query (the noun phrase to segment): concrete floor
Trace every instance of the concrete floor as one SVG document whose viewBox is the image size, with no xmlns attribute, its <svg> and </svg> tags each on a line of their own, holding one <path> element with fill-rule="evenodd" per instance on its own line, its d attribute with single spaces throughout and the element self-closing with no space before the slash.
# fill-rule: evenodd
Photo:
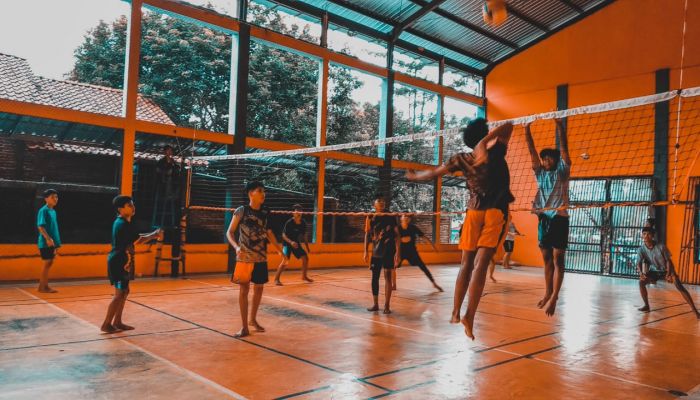
<svg viewBox="0 0 700 400">
<path fill-rule="evenodd" d="M 106 282 L 54 283 L 57 294 L 38 294 L 33 287 L 0 286 L 0 399 L 211 399 L 234 398 L 356 399 L 389 397 L 399 399 L 560 399 L 664 399 L 684 395 L 700 399 L 700 324 L 671 284 L 660 284 L 650 289 L 652 312 L 644 314 L 635 310 L 641 304 L 636 281 L 567 273 L 557 314 L 551 319 L 535 306 L 544 291 L 541 269 L 497 270 L 498 283 L 487 284 L 475 325 L 476 341 L 467 341 L 460 326 L 448 323 L 457 268 L 453 266 L 432 266 L 432 271 L 447 292 L 437 293 L 417 268 L 402 267 L 389 316 L 364 311 L 371 301 L 368 269 L 314 270 L 314 284 L 302 284 L 296 271 L 285 272 L 283 288 L 267 284 L 258 320 L 268 330 L 240 340 L 231 336 L 240 328 L 236 289 L 225 276 L 197 276 L 186 279 L 135 280 L 123 319 L 137 330 L 105 336 L 98 331 L 113 289 Z M 699 304 L 700 287 L 688 287 Z"/>
</svg>

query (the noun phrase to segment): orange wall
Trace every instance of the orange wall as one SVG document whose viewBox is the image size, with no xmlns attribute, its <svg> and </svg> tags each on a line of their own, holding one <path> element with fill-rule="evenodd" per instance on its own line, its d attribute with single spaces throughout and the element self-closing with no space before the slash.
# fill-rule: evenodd
<svg viewBox="0 0 700 400">
<path fill-rule="evenodd" d="M 60 256 L 56 258 L 50 273 L 50 279 L 107 278 L 106 260 L 110 245 L 88 244 L 66 244 L 60 250 Z M 37 280 L 42 268 L 42 262 L 38 256 L 38 251 L 35 245 L 0 245 L 0 253 L 3 257 L 12 256 L 27 256 L 19 258 L 0 258 L 0 281 L 22 281 Z M 311 244 L 311 269 L 366 265 L 362 259 L 362 244 L 337 244 L 315 245 Z M 226 246 L 222 244 L 199 244 L 187 246 L 187 273 L 225 273 L 227 263 Z M 440 251 L 435 253 L 428 245 L 417 245 L 426 264 L 449 263 L 459 263 L 461 255 L 454 245 L 443 245 L 437 246 Z M 155 246 L 152 251 L 136 255 L 136 276 L 153 276 L 155 261 Z M 269 269 L 274 272 L 281 260 L 281 256 L 271 251 L 269 257 Z M 170 271 L 170 264 L 164 262 L 159 265 L 159 275 L 167 275 Z M 300 262 L 294 258 L 289 268 L 294 269 L 300 268 Z M 137 253 L 148 250 L 148 246 L 137 246 Z M 171 250 L 166 246 L 162 255 L 168 256 Z M 99 253 L 92 256 L 84 253 Z"/>
<path fill-rule="evenodd" d="M 494 120 L 550 111 L 556 108 L 556 86 L 563 84 L 569 84 L 569 108 L 651 94 L 655 93 L 655 70 L 671 68 L 671 89 L 679 88 L 684 0 L 618 0 L 603 9 L 498 65 L 488 75 L 486 81 L 486 96 L 488 100 L 488 118 Z M 700 1 L 690 0 L 688 10 L 682 87 L 700 86 Z M 528 212 L 514 212 L 514 222 L 526 236 L 518 238 L 514 255 L 514 261 L 530 265 L 542 265 L 537 245 L 536 217 Z M 682 223 L 682 207 L 672 207 L 669 211 L 667 243 L 676 256 L 680 246 L 680 227 Z M 700 173 L 697 165 L 694 174 Z"/>
</svg>

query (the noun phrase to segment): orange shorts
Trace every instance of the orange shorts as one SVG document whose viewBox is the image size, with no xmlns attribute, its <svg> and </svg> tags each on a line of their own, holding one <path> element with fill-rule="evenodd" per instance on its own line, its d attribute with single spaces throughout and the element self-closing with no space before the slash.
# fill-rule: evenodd
<svg viewBox="0 0 700 400">
<path fill-rule="evenodd" d="M 489 248 L 496 248 L 504 236 L 506 227 L 506 217 L 502 211 L 496 208 L 484 210 L 468 210 L 466 214 L 458 248 L 461 250 L 472 251 L 476 251 L 478 247 Z"/>
</svg>

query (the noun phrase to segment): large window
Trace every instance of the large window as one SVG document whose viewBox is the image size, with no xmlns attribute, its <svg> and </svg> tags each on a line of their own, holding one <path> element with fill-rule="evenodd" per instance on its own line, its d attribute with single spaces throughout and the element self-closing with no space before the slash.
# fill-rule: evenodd
<svg viewBox="0 0 700 400">
<path fill-rule="evenodd" d="M 464 214 L 459 214 L 465 211 L 468 197 L 468 193 L 466 187 L 466 183 L 463 179 L 454 177 L 445 177 L 443 181 L 441 204 L 441 212 L 455 212 L 455 214 L 450 214 L 442 215 L 440 219 L 441 243 L 448 244 L 459 243 L 459 234 L 464 218 Z"/>
<path fill-rule="evenodd" d="M 229 97 L 230 87 L 231 34 L 175 17 L 144 9 L 142 20 L 142 34 L 139 91 L 165 112 L 176 125 L 220 132 L 228 132 Z"/>
<path fill-rule="evenodd" d="M 446 67 L 443 76 L 443 85 L 450 87 L 463 92 L 477 96 L 483 96 L 483 78 L 452 68 Z"/>
<path fill-rule="evenodd" d="M 467 125 L 469 121 L 477 117 L 479 112 L 479 107 L 475 105 L 450 98 L 445 96 L 443 104 L 445 129 L 463 127 Z M 443 145 L 443 162 L 454 154 L 468 150 L 465 146 L 462 138 L 460 134 L 444 136 Z"/>
<path fill-rule="evenodd" d="M 74 0 L 55 1 L 25 0 L 4 2 L 0 14 L 0 73 L 3 79 L 0 97 L 116 116 L 122 116 L 122 99 L 120 90 L 123 86 L 126 30 L 129 12 L 129 4 L 116 0 L 93 2 Z"/>
<path fill-rule="evenodd" d="M 327 137 L 327 144 L 329 145 L 376 139 L 379 133 L 380 113 L 380 106 L 382 91 L 382 79 L 378 77 L 352 69 L 332 64 L 329 73 L 329 83 Z M 351 152 L 371 156 L 377 156 L 377 147 L 362 147 L 348 150 Z"/>
<path fill-rule="evenodd" d="M 394 107 L 393 136 L 400 136 L 437 130 L 437 115 L 438 109 L 437 96 L 433 93 L 421 90 L 411 86 L 396 83 L 394 94 Z M 433 164 L 435 160 L 435 152 L 436 148 L 434 139 L 419 140 L 393 144 L 393 158 L 428 164 Z"/>
<path fill-rule="evenodd" d="M 394 61 L 393 66 L 394 70 L 414 77 L 437 83 L 439 80 L 439 71 L 438 62 L 401 49 L 394 50 Z"/>
<path fill-rule="evenodd" d="M 425 212 L 432 212 L 434 204 L 434 182 L 418 183 L 406 181 L 404 177 L 406 171 L 402 170 L 394 170 L 392 184 L 392 210 L 395 211 L 416 213 Z M 418 215 L 413 218 L 413 222 L 420 228 L 430 241 L 433 237 L 433 227 L 435 223 L 435 219 L 433 215 Z"/>
<path fill-rule="evenodd" d="M 227 15 L 233 17 L 237 17 L 237 6 L 238 0 L 185 0 L 186 2 L 201 8 L 209 9 L 221 14 Z"/>
<path fill-rule="evenodd" d="M 322 30 L 320 20 L 305 14 L 283 7 L 276 3 L 264 0 L 257 0 L 255 1 L 249 1 L 248 15 L 247 19 L 250 23 L 312 43 L 319 44 Z"/>
<path fill-rule="evenodd" d="M 316 60 L 271 46 L 262 42 L 251 41 L 250 58 L 248 104 L 248 132 L 250 136 L 309 146 L 316 145 L 317 122 L 319 67 L 320 63 Z"/>
<path fill-rule="evenodd" d="M 374 194 L 379 191 L 379 178 L 378 167 L 332 160 L 326 160 L 324 211 L 372 211 Z M 329 243 L 363 242 L 365 216 L 324 216 L 324 225 L 323 230 L 324 242 Z"/>
<path fill-rule="evenodd" d="M 328 48 L 337 52 L 352 56 L 360 60 L 380 66 L 385 68 L 387 63 L 386 58 L 386 44 L 382 41 L 359 34 L 353 31 L 334 24 L 329 24 L 328 35 Z"/>
</svg>

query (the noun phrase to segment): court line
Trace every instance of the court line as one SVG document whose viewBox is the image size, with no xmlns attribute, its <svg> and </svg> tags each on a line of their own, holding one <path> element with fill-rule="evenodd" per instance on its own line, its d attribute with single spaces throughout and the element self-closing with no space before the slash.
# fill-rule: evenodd
<svg viewBox="0 0 700 400">
<path fill-rule="evenodd" d="M 390 391 L 390 392 L 372 397 L 368 399 L 377 399 L 386 397 L 391 396 L 395 394 L 412 390 L 422 387 L 437 383 L 437 381 L 435 380 L 431 380 L 427 381 L 412 385 L 405 388 Z"/>
<path fill-rule="evenodd" d="M 120 337 L 119 340 L 132 347 L 146 354 L 176 370 L 181 372 L 199 382 L 232 398 L 240 400 L 247 400 L 246 397 L 230 389 L 225 387 L 175 363 L 162 357 Z M 45 303 L 50 307 L 73 318 L 84 325 L 97 329 L 97 327 L 89 322 L 53 304 L 46 302 Z M 40 300 L 40 298 L 27 291 L 17 287 L 16 289 Z"/>
<path fill-rule="evenodd" d="M 279 397 L 274 398 L 274 400 L 284 400 L 308 394 L 324 391 L 332 388 L 329 384 L 326 386 L 320 387 L 290 394 Z"/>
<path fill-rule="evenodd" d="M 187 328 L 164 331 L 132 334 L 120 336 L 112 336 L 96 339 L 89 339 L 73 341 L 52 343 L 6 348 L 0 348 L 0 351 L 9 351 L 31 349 L 36 348 L 57 346 L 87 343 L 111 340 L 133 337 L 147 336 L 180 332 L 201 329 L 197 327 L 192 328 Z"/>
</svg>

